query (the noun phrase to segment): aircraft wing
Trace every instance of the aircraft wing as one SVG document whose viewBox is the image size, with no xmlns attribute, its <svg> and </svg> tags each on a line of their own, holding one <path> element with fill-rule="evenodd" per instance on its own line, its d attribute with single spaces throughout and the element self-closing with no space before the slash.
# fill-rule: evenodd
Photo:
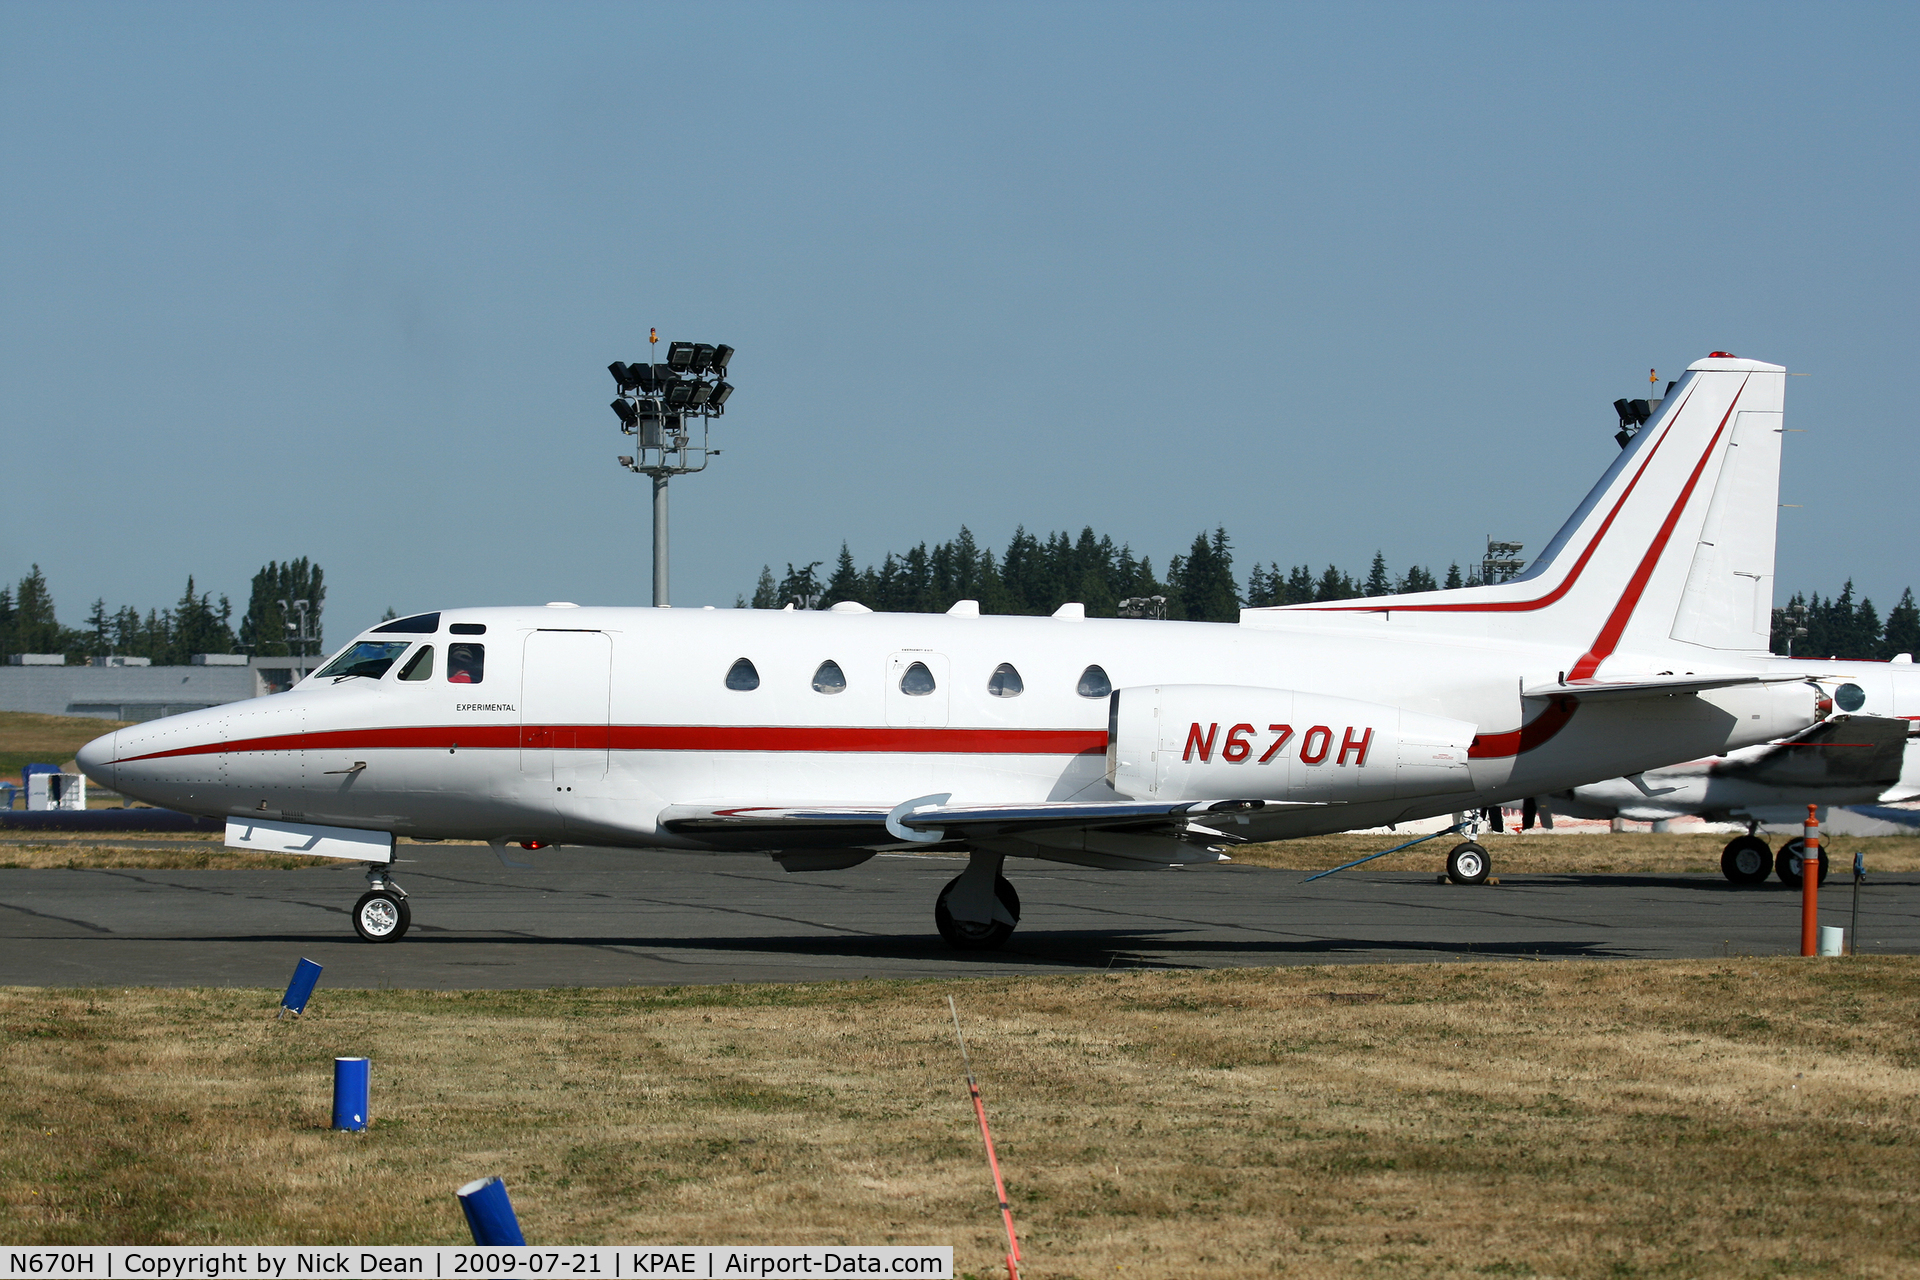
<svg viewBox="0 0 1920 1280">
<path fill-rule="evenodd" d="M 1584 701 L 1646 698 L 1698 692 L 1711 689 L 1747 685 L 1804 682 L 1808 676 L 1797 674 L 1722 674 L 1718 675 L 1661 675 L 1629 680 L 1578 679 L 1524 687 L 1521 696 L 1531 698 L 1546 698 L 1572 696 Z"/>
<path fill-rule="evenodd" d="M 675 834 L 689 836 L 718 847 L 743 850 L 851 848 L 939 842 L 943 840 L 1013 838 L 1044 833 L 1176 831 L 1210 821 L 1229 821 L 1252 810 L 1314 808 L 1319 804 L 1245 800 L 1170 803 L 1129 801 L 1054 802 L 1002 805 L 946 805 L 944 796 L 929 796 L 897 806 L 670 806 L 659 814 L 659 826 Z M 1203 828 L 1211 840 L 1234 839 Z"/>
</svg>

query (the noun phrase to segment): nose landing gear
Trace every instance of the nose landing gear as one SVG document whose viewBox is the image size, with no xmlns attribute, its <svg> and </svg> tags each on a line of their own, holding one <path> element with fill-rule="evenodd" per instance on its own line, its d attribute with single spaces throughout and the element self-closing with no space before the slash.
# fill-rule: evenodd
<svg viewBox="0 0 1920 1280">
<path fill-rule="evenodd" d="M 367 874 L 370 890 L 361 896 L 353 908 L 352 915 L 355 930 L 363 940 L 374 943 L 395 942 L 405 935 L 410 925 L 410 910 L 405 893 L 380 864 L 370 864 Z"/>
</svg>

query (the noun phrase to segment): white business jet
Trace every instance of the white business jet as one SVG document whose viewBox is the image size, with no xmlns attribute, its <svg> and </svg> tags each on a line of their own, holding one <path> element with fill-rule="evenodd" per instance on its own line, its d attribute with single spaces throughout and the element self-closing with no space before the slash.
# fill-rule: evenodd
<svg viewBox="0 0 1920 1280">
<path fill-rule="evenodd" d="M 543 607 L 447 609 L 379 624 L 288 692 L 123 728 L 85 746 L 78 762 L 94 780 L 147 802 L 227 819 L 229 845 L 367 860 L 372 885 L 352 914 L 361 937 L 390 942 L 407 931 L 411 906 L 389 873 L 395 836 L 769 854 L 793 872 L 851 867 L 885 849 L 967 851 L 968 867 L 937 896 L 935 923 L 955 947 L 999 947 L 1020 919 L 1019 898 L 1001 872 L 1009 855 L 1128 871 L 1222 861 L 1231 844 L 1347 830 L 1480 807 L 1771 741 L 1811 726 L 1831 703 L 1817 681 L 1769 665 L 1767 643 L 1785 370 L 1718 352 L 1693 366 L 1524 577 L 1503 584 L 1337 604 L 1244 611 L 1239 625 L 1090 619 L 1074 604 L 1047 618 L 981 616 L 971 601 L 940 615 L 876 614 L 851 603 L 816 612 Z M 1448 857 L 1456 881 L 1484 881 L 1488 854 L 1469 840 Z"/>
</svg>

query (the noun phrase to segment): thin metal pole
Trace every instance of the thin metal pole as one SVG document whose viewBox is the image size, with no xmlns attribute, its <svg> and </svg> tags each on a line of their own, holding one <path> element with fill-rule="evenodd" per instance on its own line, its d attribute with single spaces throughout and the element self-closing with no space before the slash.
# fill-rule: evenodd
<svg viewBox="0 0 1920 1280">
<path fill-rule="evenodd" d="M 1811 957 L 1818 955 L 1818 896 L 1820 836 L 1816 805 L 1809 804 L 1804 828 L 1801 870 L 1802 887 L 1801 956 Z"/>
<path fill-rule="evenodd" d="M 1847 946 L 1847 953 L 1857 955 L 1857 943 L 1860 891 L 1864 871 L 1862 850 L 1856 848 L 1853 863 L 1854 870 L 1851 915 Z"/>
<path fill-rule="evenodd" d="M 971 1069 L 970 1060 L 961 1030 L 953 997 L 948 995 L 949 1006 L 963 1058 L 965 1077 L 981 1131 L 1008 1242 L 1007 1267 L 1010 1280 L 1020 1280 L 1018 1266 L 1020 1255 L 1008 1200 L 987 1122 L 983 1101 Z"/>
<path fill-rule="evenodd" d="M 658 607 L 669 607 L 668 476 L 656 473 L 653 477 L 653 606 Z"/>
</svg>

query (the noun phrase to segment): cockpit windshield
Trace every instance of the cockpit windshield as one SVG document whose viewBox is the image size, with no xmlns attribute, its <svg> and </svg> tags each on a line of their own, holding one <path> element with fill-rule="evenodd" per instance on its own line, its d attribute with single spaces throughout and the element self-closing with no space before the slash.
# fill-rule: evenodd
<svg viewBox="0 0 1920 1280">
<path fill-rule="evenodd" d="M 352 677 L 363 677 L 377 679 L 383 676 L 397 658 L 409 648 L 411 641 L 362 641 L 356 642 L 316 673 L 315 679 L 333 678 L 337 681 Z"/>
</svg>

